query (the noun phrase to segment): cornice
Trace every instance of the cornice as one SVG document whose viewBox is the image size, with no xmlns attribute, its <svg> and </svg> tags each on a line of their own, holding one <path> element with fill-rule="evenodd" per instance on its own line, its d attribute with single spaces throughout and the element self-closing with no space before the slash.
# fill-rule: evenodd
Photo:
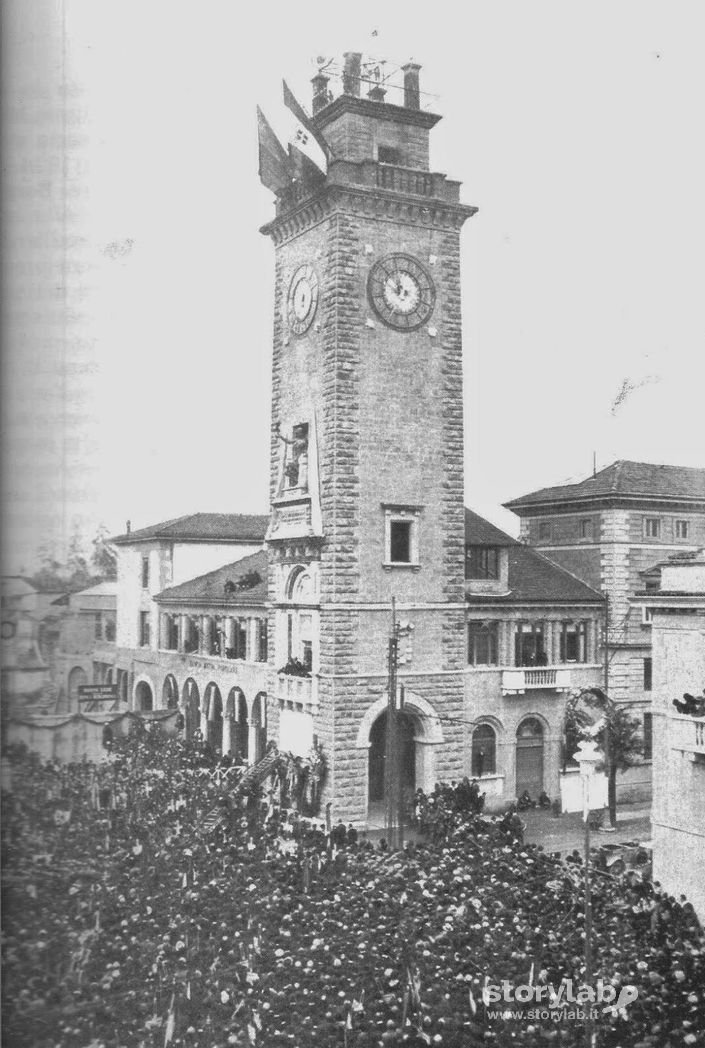
<svg viewBox="0 0 705 1048">
<path fill-rule="evenodd" d="M 449 202 L 431 197 L 419 197 L 415 195 L 360 186 L 335 184 L 323 187 L 290 211 L 277 217 L 259 229 L 262 234 L 271 236 L 276 246 L 293 239 L 301 233 L 320 223 L 323 219 L 340 211 L 351 213 L 386 221 L 452 230 L 460 230 L 465 221 L 477 212 L 477 207 Z"/>
<path fill-rule="evenodd" d="M 343 94 L 319 111 L 313 119 L 313 123 L 321 130 L 346 112 L 352 112 L 372 118 L 421 127 L 430 130 L 441 120 L 441 116 L 425 110 L 414 109 L 385 102 L 376 101 L 352 95 Z"/>
</svg>

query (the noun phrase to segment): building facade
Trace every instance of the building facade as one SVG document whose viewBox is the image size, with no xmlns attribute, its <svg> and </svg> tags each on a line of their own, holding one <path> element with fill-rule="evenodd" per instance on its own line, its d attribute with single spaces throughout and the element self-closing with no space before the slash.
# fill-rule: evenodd
<svg viewBox="0 0 705 1048">
<path fill-rule="evenodd" d="M 705 555 L 702 551 L 692 556 L 676 555 L 661 567 L 659 590 L 644 590 L 641 596 L 652 617 L 653 699 L 653 847 L 654 879 L 660 882 L 664 890 L 677 898 L 683 893 L 692 902 L 701 921 L 705 920 L 705 881 L 703 874 L 705 855 Z M 679 712 L 672 700 L 682 702 L 686 693 L 703 700 L 689 715 Z"/>
<path fill-rule="evenodd" d="M 405 729 L 414 742 L 414 782 L 423 787 L 461 775 L 464 757 L 463 428 L 460 250 L 460 229 L 476 209 L 460 203 L 459 184 L 430 169 L 428 135 L 440 118 L 419 107 L 419 66 L 406 65 L 403 106 L 387 102 L 379 85 L 364 96 L 359 54 L 346 54 L 343 93 L 333 100 L 321 75 L 314 80 L 314 126 L 331 152 L 326 173 L 306 175 L 277 194 L 275 218 L 263 229 L 275 246 L 275 311 L 273 352 L 269 598 L 273 609 L 271 641 L 275 666 L 287 665 L 290 650 L 311 659 L 312 676 L 294 698 L 275 672 L 271 673 L 269 714 L 274 732 L 321 743 L 329 758 L 328 791 L 339 817 L 364 823 L 370 791 L 376 791 L 379 769 L 369 753 L 383 745 L 387 681 L 387 643 L 393 599 L 414 641 L 399 678 L 405 689 Z"/>
<path fill-rule="evenodd" d="M 563 746 L 565 706 L 570 691 L 602 684 L 603 670 L 601 655 L 604 596 L 530 547 L 521 544 L 472 512 L 466 509 L 466 555 L 465 578 L 467 609 L 466 719 L 468 732 L 465 772 L 480 781 L 488 809 L 503 806 L 527 790 L 535 801 L 543 791 L 553 800 L 560 799 L 562 810 L 577 810 L 581 805 L 577 767 Z"/>
<path fill-rule="evenodd" d="M 607 636 L 608 690 L 612 700 L 629 703 L 649 733 L 652 683 L 652 628 L 648 613 L 637 594 L 644 589 L 645 574 L 674 552 L 695 550 L 705 542 L 705 470 L 699 469 L 619 461 L 579 483 L 542 489 L 504 504 L 521 518 L 520 539 L 607 595 Z M 650 763 L 648 759 L 625 775 L 620 799 L 647 799 L 650 792 Z"/>
<path fill-rule="evenodd" d="M 105 581 L 78 592 L 66 595 L 61 599 L 64 612 L 60 625 L 59 642 L 57 646 L 55 659 L 60 683 L 60 700 L 56 712 L 80 712 L 79 689 L 82 685 L 112 683 L 114 672 L 113 648 L 109 649 L 108 657 L 98 658 L 98 654 L 105 644 L 112 645 L 116 642 L 117 604 L 117 582 Z"/>
</svg>

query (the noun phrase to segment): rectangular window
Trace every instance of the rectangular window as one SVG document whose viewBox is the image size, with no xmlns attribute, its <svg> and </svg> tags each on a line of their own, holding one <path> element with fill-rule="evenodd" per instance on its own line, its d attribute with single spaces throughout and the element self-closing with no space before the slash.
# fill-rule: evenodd
<svg viewBox="0 0 705 1048">
<path fill-rule="evenodd" d="M 94 638 L 99 641 L 103 639 L 103 629 L 102 614 L 96 612 L 94 622 Z"/>
<path fill-rule="evenodd" d="M 166 646 L 168 650 L 178 650 L 178 620 L 176 616 L 166 615 Z"/>
<path fill-rule="evenodd" d="M 643 691 L 652 691 L 652 657 L 643 658 Z"/>
<path fill-rule="evenodd" d="M 142 559 L 141 575 L 142 581 L 142 589 L 149 589 L 149 556 L 143 556 Z"/>
<path fill-rule="evenodd" d="M 675 539 L 686 540 L 689 538 L 689 521 L 685 520 L 675 520 Z"/>
<path fill-rule="evenodd" d="M 257 639 L 257 661 L 262 662 L 266 662 L 268 658 L 268 628 L 266 620 L 256 619 Z"/>
<path fill-rule="evenodd" d="M 580 521 L 580 538 L 583 540 L 591 540 L 593 537 L 593 520 L 588 518 Z"/>
<path fill-rule="evenodd" d="M 107 619 L 105 623 L 104 632 L 105 641 L 114 642 L 116 637 L 116 623 L 114 619 Z"/>
<path fill-rule="evenodd" d="M 643 759 L 651 762 L 653 753 L 653 730 L 652 713 L 648 712 L 643 714 Z"/>
<path fill-rule="evenodd" d="M 246 660 L 247 656 L 247 620 L 236 620 L 234 634 L 234 653 L 233 657 L 236 659 Z"/>
<path fill-rule="evenodd" d="M 389 558 L 391 563 L 411 563 L 411 522 L 392 520 L 390 523 L 390 553 Z"/>
<path fill-rule="evenodd" d="M 401 154 L 399 149 L 395 147 L 383 145 L 378 145 L 378 160 L 380 163 L 395 164 L 401 164 Z"/>
<path fill-rule="evenodd" d="M 294 614 L 290 612 L 287 616 L 287 658 L 288 662 L 294 658 L 293 640 Z"/>
<path fill-rule="evenodd" d="M 497 579 L 499 575 L 499 551 L 496 547 L 471 546 L 466 549 L 466 579 Z"/>
<path fill-rule="evenodd" d="M 520 667 L 539 666 L 547 666 L 548 660 L 544 646 L 543 622 L 517 624 L 515 638 L 515 665 Z"/>
<path fill-rule="evenodd" d="M 642 625 L 647 626 L 651 626 L 653 622 L 653 609 L 647 606 L 642 606 Z"/>
<path fill-rule="evenodd" d="M 569 621 L 561 623 L 560 648 L 560 662 L 565 663 L 570 662 L 587 663 L 587 623 L 583 621 L 575 622 Z"/>
<path fill-rule="evenodd" d="M 150 645 L 150 630 L 149 611 L 141 611 L 139 617 L 139 634 L 140 646 L 147 647 Z"/>
<path fill-rule="evenodd" d="M 468 663 L 475 666 L 484 665 L 498 665 L 498 644 L 499 622 L 483 621 L 468 621 Z"/>
<path fill-rule="evenodd" d="M 416 507 L 387 504 L 383 503 L 382 507 L 384 511 L 384 544 L 385 554 L 384 567 L 389 568 L 395 566 L 417 566 L 419 562 L 419 548 L 418 535 L 420 508 Z"/>
<path fill-rule="evenodd" d="M 552 526 L 550 522 L 540 522 L 538 526 L 538 535 L 539 541 L 547 541 L 551 539 L 552 535 Z"/>
<path fill-rule="evenodd" d="M 660 537 L 660 518 L 646 517 L 643 520 L 643 534 L 645 538 L 649 538 L 656 539 Z"/>
</svg>

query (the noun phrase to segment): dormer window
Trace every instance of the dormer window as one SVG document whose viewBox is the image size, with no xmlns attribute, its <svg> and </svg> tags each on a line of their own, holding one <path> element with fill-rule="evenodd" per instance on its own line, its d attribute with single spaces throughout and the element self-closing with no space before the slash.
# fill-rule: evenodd
<svg viewBox="0 0 705 1048">
<path fill-rule="evenodd" d="M 471 546 L 466 548 L 466 567 L 465 576 L 469 579 L 499 579 L 499 551 L 498 547 L 482 546 Z"/>
<path fill-rule="evenodd" d="M 386 145 L 378 145 L 378 160 L 380 163 L 400 165 L 402 161 L 401 152 L 399 148 Z"/>
</svg>

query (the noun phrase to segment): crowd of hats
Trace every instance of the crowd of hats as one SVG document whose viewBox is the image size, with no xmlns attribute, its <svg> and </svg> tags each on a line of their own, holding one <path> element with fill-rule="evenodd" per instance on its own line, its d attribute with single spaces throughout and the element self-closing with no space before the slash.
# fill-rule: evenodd
<svg viewBox="0 0 705 1048">
<path fill-rule="evenodd" d="M 3 795 L 5 840 L 4 1035 L 13 1048 L 119 1048 L 265 1046 L 368 1048 L 400 1044 L 472 1048 L 476 1045 L 581 1045 L 584 1027 L 576 1012 L 555 1010 L 540 1017 L 490 1014 L 486 984 L 532 985 L 584 981 L 583 867 L 524 844 L 510 823 L 479 814 L 477 793 L 445 787 L 429 798 L 417 795 L 425 832 L 396 854 L 353 833 L 327 833 L 324 825 L 280 809 L 271 787 L 234 801 L 230 772 L 208 765 L 192 750 L 173 740 L 151 748 L 140 743 L 100 764 L 51 765 L 25 753 L 8 754 L 9 780 Z M 691 906 L 664 895 L 633 873 L 616 879 L 595 871 L 592 890 L 594 979 L 637 988 L 638 998 L 624 1011 L 599 1009 L 596 1025 L 599 1046 L 670 1048 L 705 1044 L 705 941 Z"/>
</svg>

